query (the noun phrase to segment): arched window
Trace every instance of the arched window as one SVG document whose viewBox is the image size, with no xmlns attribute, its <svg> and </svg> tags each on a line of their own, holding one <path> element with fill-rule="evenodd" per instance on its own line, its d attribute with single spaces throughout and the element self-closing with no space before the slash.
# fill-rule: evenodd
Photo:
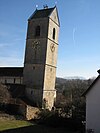
<svg viewBox="0 0 100 133">
<path fill-rule="evenodd" d="M 40 26 L 37 26 L 35 30 L 35 36 L 40 36 Z"/>
<path fill-rule="evenodd" d="M 55 39 L 55 28 L 53 28 L 53 39 Z"/>
</svg>

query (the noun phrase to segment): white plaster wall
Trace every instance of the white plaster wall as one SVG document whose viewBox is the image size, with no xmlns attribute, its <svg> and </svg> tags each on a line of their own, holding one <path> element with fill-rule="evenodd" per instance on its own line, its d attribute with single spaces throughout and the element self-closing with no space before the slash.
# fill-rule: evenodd
<svg viewBox="0 0 100 133">
<path fill-rule="evenodd" d="M 92 88 L 87 94 L 86 97 L 86 129 L 94 129 L 94 133 L 100 133 L 100 79 L 98 79 L 96 83 Z"/>
</svg>

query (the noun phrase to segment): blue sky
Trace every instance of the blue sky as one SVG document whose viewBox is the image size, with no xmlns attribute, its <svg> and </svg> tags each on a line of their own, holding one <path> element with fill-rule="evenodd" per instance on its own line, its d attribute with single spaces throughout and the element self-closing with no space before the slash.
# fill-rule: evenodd
<svg viewBox="0 0 100 133">
<path fill-rule="evenodd" d="M 38 5 L 38 9 L 40 9 L 44 7 L 42 6 L 46 4 L 50 7 L 54 7 L 56 2 L 56 4 L 58 9 L 60 22 L 59 46 L 58 54 L 57 71 L 57 76 L 59 77 L 76 76 L 81 76 L 87 78 L 93 77 L 94 76 L 98 76 L 97 71 L 100 67 L 100 0 L 65 0 L 12 0 L 0 0 L 0 66 L 23 66 L 24 60 L 25 47 L 27 28 L 27 20 L 30 16 L 35 10 L 36 9 L 36 5 Z"/>
</svg>

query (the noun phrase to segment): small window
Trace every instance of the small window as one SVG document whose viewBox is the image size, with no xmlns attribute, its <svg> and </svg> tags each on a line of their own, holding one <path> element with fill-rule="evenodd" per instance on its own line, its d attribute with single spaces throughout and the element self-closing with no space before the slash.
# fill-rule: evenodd
<svg viewBox="0 0 100 133">
<path fill-rule="evenodd" d="M 35 36 L 40 36 L 40 26 L 37 26 L 35 30 Z"/>
<path fill-rule="evenodd" d="M 53 39 L 55 39 L 55 28 L 53 28 Z"/>
<path fill-rule="evenodd" d="M 31 89 L 31 94 L 32 96 L 33 92 Z"/>
<path fill-rule="evenodd" d="M 14 85 L 15 83 L 15 77 L 14 79 Z"/>
<path fill-rule="evenodd" d="M 7 83 L 7 80 L 5 78 L 5 83 Z"/>
<path fill-rule="evenodd" d="M 33 70 L 35 70 L 35 66 L 33 66 Z"/>
</svg>

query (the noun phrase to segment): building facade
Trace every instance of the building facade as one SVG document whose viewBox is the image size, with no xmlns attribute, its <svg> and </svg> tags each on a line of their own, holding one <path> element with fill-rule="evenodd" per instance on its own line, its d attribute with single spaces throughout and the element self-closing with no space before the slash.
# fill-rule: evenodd
<svg viewBox="0 0 100 133">
<path fill-rule="evenodd" d="M 100 133 L 100 122 L 99 124 L 100 120 L 100 101 L 99 103 L 100 95 L 100 69 L 99 71 L 99 75 L 94 81 L 91 85 L 86 91 L 84 94 L 85 97 L 86 95 L 86 130 L 87 132 Z"/>
<path fill-rule="evenodd" d="M 29 17 L 28 24 L 27 34 L 26 45 L 25 59 L 24 66 L 23 79 L 24 83 L 26 86 L 26 94 L 28 98 L 34 102 L 37 106 L 51 109 L 53 106 L 56 95 L 55 85 L 56 71 L 57 58 L 58 44 L 59 24 L 59 20 L 58 16 L 57 9 L 56 7 L 52 8 L 48 8 L 40 10 L 36 10 L 30 18 Z"/>
<path fill-rule="evenodd" d="M 53 107 L 55 98 L 56 98 L 55 82 L 56 74 L 57 57 L 58 47 L 58 43 L 59 27 L 60 27 L 58 14 L 57 9 L 56 7 L 50 8 L 45 7 L 44 9 L 38 10 L 36 9 L 35 11 L 28 20 L 28 24 L 26 42 L 25 58 L 24 63 L 24 67 L 20 68 L 0 68 L 0 82 L 4 84 L 21 84 L 26 86 L 25 89 L 25 94 L 27 97 L 34 105 L 39 107 L 51 109 Z"/>
<path fill-rule="evenodd" d="M 12 68 L 8 67 L 0 67 L 0 83 L 7 84 L 23 84 L 23 67 L 13 67 L 15 68 L 11 67 Z"/>
</svg>

